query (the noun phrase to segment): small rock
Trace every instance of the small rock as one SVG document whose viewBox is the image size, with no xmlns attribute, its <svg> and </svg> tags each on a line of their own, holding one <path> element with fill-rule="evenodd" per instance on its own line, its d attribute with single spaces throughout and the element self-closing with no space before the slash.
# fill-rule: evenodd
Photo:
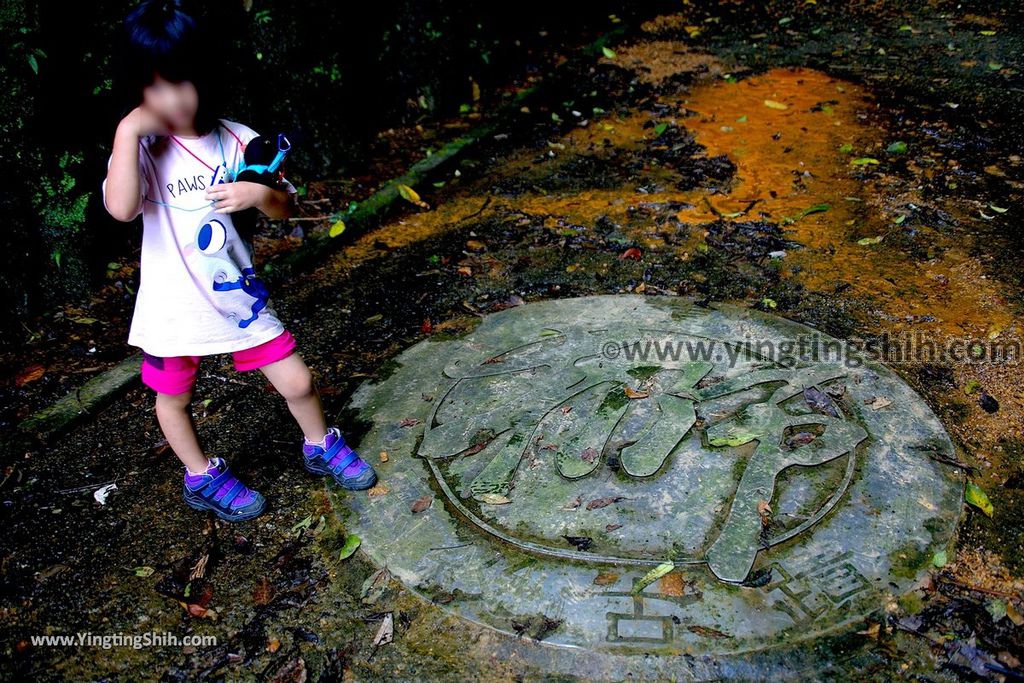
<svg viewBox="0 0 1024 683">
<path fill-rule="evenodd" d="M 999 402 L 993 397 L 986 392 L 983 391 L 978 401 L 982 409 L 989 413 L 996 413 L 999 409 Z"/>
</svg>

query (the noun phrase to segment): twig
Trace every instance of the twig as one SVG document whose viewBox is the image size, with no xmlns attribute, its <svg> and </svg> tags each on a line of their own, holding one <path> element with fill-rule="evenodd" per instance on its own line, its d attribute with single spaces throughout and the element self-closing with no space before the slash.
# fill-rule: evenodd
<svg viewBox="0 0 1024 683">
<path fill-rule="evenodd" d="M 1022 598 L 1020 594 L 1015 594 L 963 584 L 952 580 L 936 576 L 936 580 L 940 583 L 960 588 L 969 591 L 982 593 L 999 597 L 1003 597 L 1008 599 L 1021 600 Z"/>
<path fill-rule="evenodd" d="M 471 219 L 483 213 L 492 201 L 492 196 L 488 195 L 482 205 L 477 211 L 462 218 L 460 221 L 461 222 Z"/>
<path fill-rule="evenodd" d="M 86 485 L 67 489 L 57 490 L 56 493 L 61 494 L 75 493 L 100 488 L 109 484 L 116 483 L 116 479 L 106 482 Z"/>
<path fill-rule="evenodd" d="M 722 214 L 713 206 L 707 196 L 702 198 L 712 213 L 718 218 L 722 218 Z"/>
</svg>

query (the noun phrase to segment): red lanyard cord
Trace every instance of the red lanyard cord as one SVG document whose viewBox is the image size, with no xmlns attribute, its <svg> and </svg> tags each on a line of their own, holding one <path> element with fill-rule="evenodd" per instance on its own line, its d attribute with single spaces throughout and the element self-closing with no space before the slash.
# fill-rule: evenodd
<svg viewBox="0 0 1024 683">
<path fill-rule="evenodd" d="M 174 135 L 169 135 L 173 140 L 187 152 L 213 172 L 215 169 L 189 149 Z M 238 143 L 240 148 L 244 150 L 244 146 L 236 134 L 227 126 L 221 123 L 217 124 L 224 128 L 235 138 Z"/>
</svg>

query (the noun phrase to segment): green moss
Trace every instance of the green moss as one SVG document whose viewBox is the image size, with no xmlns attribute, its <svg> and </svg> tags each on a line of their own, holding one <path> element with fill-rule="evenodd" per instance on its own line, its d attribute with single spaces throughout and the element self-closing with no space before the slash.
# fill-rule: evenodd
<svg viewBox="0 0 1024 683">
<path fill-rule="evenodd" d="M 647 380 L 662 369 L 660 366 L 636 366 L 638 367 L 631 368 L 627 370 L 627 374 L 639 380 Z"/>
<path fill-rule="evenodd" d="M 907 543 L 890 552 L 888 557 L 893 575 L 911 579 L 915 578 L 924 567 L 930 564 L 932 556 L 926 549 L 922 550 L 914 543 Z"/>
<path fill-rule="evenodd" d="M 606 395 L 598 408 L 598 413 L 604 413 L 608 411 L 615 411 L 621 409 L 628 403 L 629 399 L 625 394 L 623 386 L 617 386 L 610 390 Z"/>
<path fill-rule="evenodd" d="M 378 369 L 376 375 L 375 383 L 382 383 L 391 377 L 396 371 L 402 367 L 402 364 L 393 358 L 392 358 L 385 361 Z"/>
<path fill-rule="evenodd" d="M 924 609 L 924 603 L 922 598 L 918 591 L 912 591 L 902 596 L 897 600 L 902 609 L 909 614 L 913 615 L 918 613 Z"/>
<path fill-rule="evenodd" d="M 1020 529 L 1024 527 L 1024 491 L 1000 486 L 991 486 L 986 489 L 995 511 L 992 519 L 974 509 L 966 516 L 962 531 L 962 545 L 966 547 L 975 545 L 995 550 L 1001 555 L 1003 562 L 1010 571 L 1016 575 L 1024 574 L 1024 553 L 1020 541 Z"/>
</svg>

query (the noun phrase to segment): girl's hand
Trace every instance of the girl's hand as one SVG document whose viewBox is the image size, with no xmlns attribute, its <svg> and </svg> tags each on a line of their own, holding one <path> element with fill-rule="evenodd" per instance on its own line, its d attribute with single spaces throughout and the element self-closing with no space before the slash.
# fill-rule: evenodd
<svg viewBox="0 0 1024 683">
<path fill-rule="evenodd" d="M 148 108 L 143 105 L 139 105 L 123 118 L 121 124 L 129 127 L 133 134 L 140 138 L 151 134 L 162 135 L 166 135 L 170 132 L 169 128 L 162 118 Z"/>
<path fill-rule="evenodd" d="M 246 181 L 237 181 L 217 184 L 207 189 L 206 198 L 214 202 L 213 210 L 223 213 L 230 213 L 262 205 L 270 188 L 262 184 Z"/>
</svg>

